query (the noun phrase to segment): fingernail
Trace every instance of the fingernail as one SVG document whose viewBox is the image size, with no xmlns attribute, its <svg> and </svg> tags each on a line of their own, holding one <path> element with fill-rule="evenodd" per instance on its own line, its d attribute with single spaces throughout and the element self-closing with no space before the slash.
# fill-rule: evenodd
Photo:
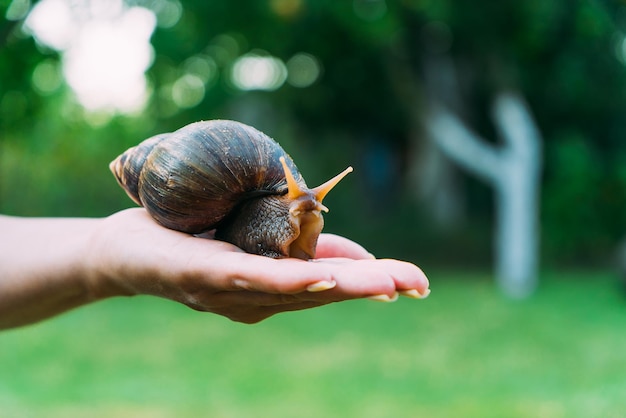
<svg viewBox="0 0 626 418">
<path fill-rule="evenodd" d="M 374 259 L 376 259 L 376 256 L 371 253 L 368 253 L 369 258 Z"/>
<path fill-rule="evenodd" d="M 424 293 L 420 293 L 417 289 L 411 289 L 403 290 L 399 291 L 400 294 L 407 297 L 417 299 L 423 299 L 427 297 L 430 293 L 430 289 L 426 288 L 428 289 L 425 289 Z"/>
<path fill-rule="evenodd" d="M 393 296 L 394 297 L 390 297 L 386 294 L 381 294 L 368 297 L 367 299 L 374 301 L 392 303 L 390 302 L 394 302 L 398 299 L 399 295 L 396 291 Z"/>
<path fill-rule="evenodd" d="M 420 299 L 421 298 L 421 294 L 416 290 L 418 289 L 409 289 L 407 290 L 400 290 L 399 293 L 404 296 L 407 297 L 416 299 Z"/>
<path fill-rule="evenodd" d="M 337 282 L 333 281 L 327 281 L 323 280 L 312 284 L 308 286 L 307 287 L 307 291 L 310 292 L 319 292 L 331 289 L 335 287 Z"/>
</svg>

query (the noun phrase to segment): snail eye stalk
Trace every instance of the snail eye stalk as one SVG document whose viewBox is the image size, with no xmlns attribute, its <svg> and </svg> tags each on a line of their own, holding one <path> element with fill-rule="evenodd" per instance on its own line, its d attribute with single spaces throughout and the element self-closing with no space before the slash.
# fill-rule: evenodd
<svg viewBox="0 0 626 418">
<path fill-rule="evenodd" d="M 306 195 L 307 191 L 302 188 L 297 182 L 291 171 L 287 165 L 286 161 L 284 156 L 280 156 L 279 160 L 282 165 L 287 183 L 288 191 L 287 198 L 292 201 Z"/>
<path fill-rule="evenodd" d="M 345 170 L 329 180 L 321 185 L 313 189 L 312 190 L 315 195 L 317 201 L 322 202 L 325 197 L 345 176 L 353 171 L 353 169 L 350 165 L 349 167 L 345 169 Z"/>
</svg>

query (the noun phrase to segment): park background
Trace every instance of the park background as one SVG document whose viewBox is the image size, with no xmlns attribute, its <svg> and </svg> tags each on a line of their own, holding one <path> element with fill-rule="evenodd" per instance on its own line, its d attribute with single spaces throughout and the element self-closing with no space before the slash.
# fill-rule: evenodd
<svg viewBox="0 0 626 418">
<path fill-rule="evenodd" d="M 363 244 L 378 256 L 410 260 L 423 268 L 431 280 L 432 295 L 425 301 L 402 300 L 390 305 L 359 300 L 275 317 L 250 327 L 153 298 L 116 299 L 83 308 L 33 326 L 0 334 L 0 411 L 11 417 L 121 416 L 302 417 L 330 416 L 553 417 L 623 416 L 626 410 L 626 297 L 621 256 L 626 227 L 626 6 L 621 1 L 478 2 L 413 0 L 114 1 L 80 0 L 2 0 L 0 28 L 0 213 L 25 216 L 105 216 L 133 205 L 108 172 L 108 163 L 123 150 L 154 134 L 172 131 L 197 120 L 224 118 L 249 123 L 278 140 L 293 158 L 311 187 L 352 164 L 356 170 L 327 197 L 326 231 L 345 235 Z"/>
</svg>

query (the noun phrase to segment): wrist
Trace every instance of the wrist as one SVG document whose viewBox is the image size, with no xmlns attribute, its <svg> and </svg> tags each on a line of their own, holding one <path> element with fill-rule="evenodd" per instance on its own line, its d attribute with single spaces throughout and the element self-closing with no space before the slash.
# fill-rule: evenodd
<svg viewBox="0 0 626 418">
<path fill-rule="evenodd" d="M 119 236 L 114 222 L 110 222 L 110 217 L 93 219 L 93 223 L 89 226 L 90 230 L 85 236 L 87 237 L 81 258 L 81 277 L 85 284 L 91 299 L 95 301 L 120 296 L 130 296 L 136 294 L 129 285 L 121 280 L 124 275 L 122 271 L 123 267 L 122 257 L 114 255 L 114 251 L 120 244 L 115 242 Z"/>
</svg>

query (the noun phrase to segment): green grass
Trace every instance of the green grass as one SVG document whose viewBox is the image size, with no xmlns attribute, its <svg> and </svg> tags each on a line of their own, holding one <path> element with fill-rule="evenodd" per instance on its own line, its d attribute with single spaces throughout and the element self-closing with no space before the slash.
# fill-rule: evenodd
<svg viewBox="0 0 626 418">
<path fill-rule="evenodd" d="M 283 314 L 251 327 L 154 298 L 114 299 L 77 310 L 35 326 L 0 333 L 0 416 L 5 417 L 376 417 L 569 417 L 622 417 L 626 410 L 626 298 L 609 274 L 548 274 L 536 296 L 526 301 L 512 301 L 500 296 L 487 276 L 431 273 L 432 294 L 425 302 L 403 299 L 393 304 L 357 300 L 307 311 Z"/>
</svg>

